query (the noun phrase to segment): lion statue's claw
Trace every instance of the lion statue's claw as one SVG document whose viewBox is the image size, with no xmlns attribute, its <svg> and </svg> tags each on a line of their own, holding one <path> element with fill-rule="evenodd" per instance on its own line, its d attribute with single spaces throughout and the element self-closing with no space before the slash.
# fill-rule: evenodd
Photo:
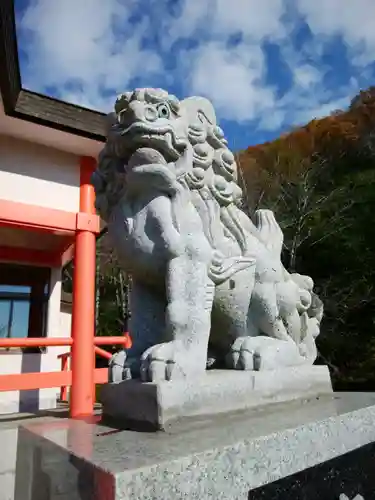
<svg viewBox="0 0 375 500">
<path fill-rule="evenodd" d="M 251 337 L 239 337 L 233 344 L 226 358 L 226 363 L 228 368 L 239 370 L 255 370 L 256 368 L 254 361 L 257 356 L 253 346 L 251 342 Z"/>
<path fill-rule="evenodd" d="M 143 382 L 160 382 L 166 380 L 174 380 L 193 376 L 196 366 L 191 360 L 194 359 L 194 355 L 186 350 L 181 342 L 171 341 L 172 342 L 161 343 L 153 346 L 146 350 L 141 357 L 140 372 L 140 377 Z"/>
<path fill-rule="evenodd" d="M 297 344 L 291 340 L 285 341 L 264 336 L 253 337 L 245 336 L 237 339 L 233 344 L 226 358 L 228 368 L 240 370 L 252 370 L 256 371 L 265 370 L 272 370 L 278 367 L 295 366 L 304 363 L 304 359 L 300 354 Z"/>
<path fill-rule="evenodd" d="M 112 357 L 109 361 L 109 381 L 114 383 L 118 383 L 127 378 L 131 378 L 130 372 L 127 366 L 127 354 L 125 350 L 121 350 L 115 353 L 114 353 Z"/>
</svg>

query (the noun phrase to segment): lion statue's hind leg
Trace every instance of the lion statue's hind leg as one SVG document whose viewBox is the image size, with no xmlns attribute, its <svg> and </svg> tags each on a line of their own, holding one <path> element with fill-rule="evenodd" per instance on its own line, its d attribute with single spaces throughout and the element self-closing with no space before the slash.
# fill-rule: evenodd
<svg viewBox="0 0 375 500">
<path fill-rule="evenodd" d="M 255 270 L 254 266 L 250 266 L 234 274 L 231 278 L 216 286 L 214 303 L 212 313 L 211 323 L 210 344 L 217 357 L 220 364 L 224 361 L 229 350 L 234 341 L 239 337 L 243 337 L 249 334 L 248 315 L 250 301 L 255 279 Z"/>
</svg>

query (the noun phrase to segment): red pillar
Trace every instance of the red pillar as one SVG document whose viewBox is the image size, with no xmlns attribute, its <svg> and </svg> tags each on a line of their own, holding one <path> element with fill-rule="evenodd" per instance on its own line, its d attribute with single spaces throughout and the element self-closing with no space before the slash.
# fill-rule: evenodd
<svg viewBox="0 0 375 500">
<path fill-rule="evenodd" d="M 85 417 L 93 414 L 94 398 L 94 339 L 95 317 L 95 284 L 96 262 L 96 233 L 89 230 L 89 225 L 81 227 L 77 222 L 74 262 L 73 290 L 72 335 L 73 340 L 71 365 L 72 369 L 72 382 L 70 408 L 70 414 L 72 418 Z M 94 189 L 90 182 L 90 176 L 96 165 L 95 159 L 88 157 L 82 157 L 80 164 L 80 214 L 95 214 L 95 196 Z"/>
</svg>

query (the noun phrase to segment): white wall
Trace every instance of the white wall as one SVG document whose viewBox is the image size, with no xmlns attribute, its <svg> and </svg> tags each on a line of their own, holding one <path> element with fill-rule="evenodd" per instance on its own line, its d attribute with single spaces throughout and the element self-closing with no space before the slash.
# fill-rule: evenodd
<svg viewBox="0 0 375 500">
<path fill-rule="evenodd" d="M 60 331 L 63 332 L 67 332 L 66 336 L 70 336 L 71 332 L 72 312 L 72 308 L 70 304 L 70 306 L 62 304 L 61 306 L 60 315 Z M 64 336 L 66 335 L 61 335 Z"/>
<path fill-rule="evenodd" d="M 24 203 L 75 212 L 79 211 L 79 190 L 80 178 L 79 157 L 74 155 L 43 146 L 5 136 L 0 134 L 0 199 Z"/>
<path fill-rule="evenodd" d="M 46 372 L 53 371 L 59 371 L 61 368 L 61 360 L 56 357 L 61 353 L 66 352 L 71 348 L 67 347 L 49 347 L 45 353 L 39 354 L 6 353 L 2 352 L 0 355 L 0 375 L 42 371 Z M 57 397 L 60 392 L 60 388 L 45 389 L 26 391 L 18 392 L 20 391 L 4 392 L 0 392 L 0 414 L 7 413 L 13 413 L 21 411 L 34 411 L 40 409 L 48 409 L 56 407 Z M 51 281 L 50 286 L 51 292 L 49 301 L 47 325 L 47 337 L 70 337 L 71 316 L 67 310 L 61 312 L 61 268 L 53 268 L 51 274 Z"/>
</svg>

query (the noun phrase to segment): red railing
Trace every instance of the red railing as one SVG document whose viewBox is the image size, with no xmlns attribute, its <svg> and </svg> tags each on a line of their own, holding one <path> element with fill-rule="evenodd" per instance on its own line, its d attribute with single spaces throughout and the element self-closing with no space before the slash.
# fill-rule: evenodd
<svg viewBox="0 0 375 500">
<path fill-rule="evenodd" d="M 55 387 L 70 387 L 72 384 L 72 371 L 67 369 L 67 364 L 65 369 L 59 372 L 40 372 L 0 375 L 0 392 L 39 389 Z M 42 347 L 71 346 L 74 339 L 70 338 L 31 338 L 9 339 L 0 339 L 0 348 L 19 348 Z M 96 346 L 101 345 L 122 345 L 126 348 L 131 347 L 131 340 L 127 332 L 125 335 L 113 337 L 94 337 L 95 350 L 97 354 L 110 358 L 111 354 L 104 350 Z M 94 383 L 104 383 L 108 381 L 108 368 L 94 369 Z"/>
<path fill-rule="evenodd" d="M 106 383 L 108 380 L 108 368 L 95 368 L 95 374 L 94 378 L 96 384 Z M 71 351 L 63 353 L 58 356 L 59 359 L 61 359 L 61 372 L 67 372 L 69 367 L 69 360 L 71 356 Z M 108 360 L 112 358 L 112 354 L 105 350 L 95 346 L 94 353 Z M 64 402 L 68 401 L 68 386 L 64 385 L 66 386 L 61 386 L 60 395 L 60 401 Z"/>
</svg>

